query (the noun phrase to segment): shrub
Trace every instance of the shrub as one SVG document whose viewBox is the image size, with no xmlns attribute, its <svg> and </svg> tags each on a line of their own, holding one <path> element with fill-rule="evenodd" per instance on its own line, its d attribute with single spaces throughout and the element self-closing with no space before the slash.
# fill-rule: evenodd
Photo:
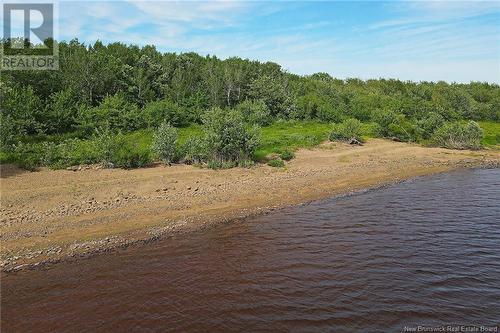
<svg viewBox="0 0 500 333">
<path fill-rule="evenodd" d="M 427 139 L 431 137 L 437 129 L 441 127 L 444 123 L 444 119 L 440 114 L 433 112 L 429 112 L 425 117 L 417 121 L 417 126 L 420 132 L 423 139 Z"/>
<path fill-rule="evenodd" d="M 146 166 L 151 163 L 151 156 L 147 150 L 142 150 L 135 144 L 131 144 L 129 143 L 121 146 L 113 157 L 112 160 L 113 165 L 117 167 L 128 168 L 137 168 Z"/>
<path fill-rule="evenodd" d="M 94 141 L 97 154 L 97 158 L 98 162 L 102 163 L 107 166 L 112 167 L 114 166 L 114 158 L 117 154 L 120 147 L 125 144 L 124 140 L 121 136 L 113 135 L 108 128 L 98 131 Z"/>
<path fill-rule="evenodd" d="M 235 110 L 239 112 L 243 115 L 245 121 L 252 124 L 256 124 L 262 126 L 269 125 L 272 120 L 271 113 L 269 109 L 265 103 L 261 100 L 256 100 L 254 101 L 250 100 L 246 100 L 236 106 Z"/>
<path fill-rule="evenodd" d="M 466 123 L 455 122 L 453 123 L 447 123 L 437 130 L 431 139 L 431 144 L 439 146 L 454 149 L 481 149 L 481 143 L 484 133 L 480 126 L 475 121 L 470 121 Z"/>
<path fill-rule="evenodd" d="M 107 167 L 114 167 L 133 168 L 146 166 L 151 163 L 151 157 L 149 149 L 140 147 L 137 143 L 131 142 L 122 134 L 113 134 L 108 130 L 104 130 L 98 134 L 94 141 L 96 150 L 95 155 L 96 162 L 102 163 Z"/>
<path fill-rule="evenodd" d="M 203 118 L 204 128 L 204 145 L 205 145 L 208 159 L 220 162 L 234 162 L 238 163 L 248 159 L 258 146 L 260 141 L 260 130 L 257 126 L 250 127 L 244 122 L 241 113 L 232 110 L 226 111 L 219 108 L 214 108 L 205 114 Z"/>
<path fill-rule="evenodd" d="M 282 160 L 288 161 L 294 158 L 295 156 L 294 152 L 290 150 L 286 149 L 281 152 L 280 151 L 280 156 Z"/>
<path fill-rule="evenodd" d="M 203 138 L 197 137 L 190 137 L 185 143 L 182 148 L 183 157 L 186 163 L 191 164 L 199 164 L 207 159 L 207 152 L 205 143 Z"/>
<path fill-rule="evenodd" d="M 165 100 L 154 101 L 147 104 L 144 109 L 144 115 L 146 122 L 149 127 L 156 127 L 164 121 L 169 122 L 172 126 L 180 127 L 188 125 L 190 121 L 190 110 L 182 107 L 171 101 L 167 99 L 163 99 Z"/>
<path fill-rule="evenodd" d="M 318 106 L 317 116 L 319 120 L 326 122 L 339 122 L 342 120 L 343 116 L 343 111 L 339 109 L 337 109 L 332 105 L 326 104 L 322 104 Z"/>
<path fill-rule="evenodd" d="M 44 128 L 43 120 L 45 116 L 43 105 L 43 102 L 32 87 L 28 85 L 22 86 L 16 86 L 2 89 L 0 97 L 1 103 L 2 122 L 8 118 L 9 124 L 14 130 L 16 135 L 28 135 L 39 134 L 43 132 Z M 0 89 L 3 85 L 3 79 L 0 83 Z"/>
<path fill-rule="evenodd" d="M 51 133 L 60 133 L 69 132 L 74 129 L 75 121 L 75 117 L 77 113 L 78 96 L 72 89 L 66 89 L 55 93 L 50 96 L 50 101 L 47 107 L 47 116 L 49 121 L 47 127 L 47 131 Z"/>
<path fill-rule="evenodd" d="M 372 120 L 379 125 L 379 132 L 378 134 L 383 137 L 388 137 L 390 136 L 389 125 L 395 123 L 396 121 L 397 114 L 395 112 L 387 110 L 376 110 L 378 111 L 374 111 L 372 116 Z"/>
<path fill-rule="evenodd" d="M 0 148 L 4 149 L 9 150 L 15 142 L 16 135 L 18 134 L 16 130 L 16 126 L 14 121 L 12 117 L 8 115 L 4 115 L 4 113 L 0 111 L 0 133 L 1 131 L 0 140 Z"/>
<path fill-rule="evenodd" d="M 335 125 L 332 131 L 329 136 L 330 141 L 341 140 L 349 140 L 353 139 L 357 140 L 361 142 L 363 141 L 362 136 L 362 123 L 358 120 L 353 118 L 349 118 L 342 122 L 341 124 Z"/>
<path fill-rule="evenodd" d="M 41 163 L 42 165 L 57 169 L 66 167 L 72 165 L 81 164 L 81 161 L 74 155 L 77 150 L 77 146 L 80 141 L 76 139 L 70 139 L 59 143 L 49 142 L 42 142 L 42 148 L 43 154 Z"/>
<path fill-rule="evenodd" d="M 284 165 L 285 165 L 283 160 L 279 159 L 273 159 L 269 161 L 268 162 L 267 164 L 272 167 L 284 167 Z"/>
<path fill-rule="evenodd" d="M 107 128 L 113 131 L 132 131 L 144 127 L 145 124 L 143 118 L 136 105 L 129 103 L 122 95 L 115 95 L 113 96 L 107 96 L 98 107 L 90 108 L 83 106 L 79 108 L 77 120 L 79 129 L 85 134 L 90 134 L 97 129 L 103 130 Z"/>
<path fill-rule="evenodd" d="M 396 139 L 402 141 L 418 141 L 419 137 L 419 132 L 415 123 L 407 119 L 404 114 L 399 114 L 389 110 L 378 110 L 380 111 L 374 112 L 373 119 L 379 126 L 378 129 L 378 136 Z"/>
<path fill-rule="evenodd" d="M 42 165 L 42 160 L 43 152 L 40 144 L 32 144 L 19 142 L 13 146 L 13 159 L 21 168 L 32 171 L 36 170 L 36 168 Z"/>
<path fill-rule="evenodd" d="M 174 159 L 176 153 L 178 136 L 178 130 L 174 127 L 170 125 L 167 121 L 163 121 L 159 127 L 156 131 L 153 136 L 152 150 L 156 156 L 166 163 L 171 163 Z"/>
<path fill-rule="evenodd" d="M 236 162 L 232 161 L 223 161 L 213 160 L 209 160 L 207 164 L 207 167 L 211 169 L 229 169 L 238 166 L 238 165 Z"/>
</svg>

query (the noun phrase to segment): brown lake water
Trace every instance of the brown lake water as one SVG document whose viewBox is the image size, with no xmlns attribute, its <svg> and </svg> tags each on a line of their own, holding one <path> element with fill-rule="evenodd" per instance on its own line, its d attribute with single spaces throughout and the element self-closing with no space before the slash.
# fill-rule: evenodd
<svg viewBox="0 0 500 333">
<path fill-rule="evenodd" d="M 421 178 L 351 196 L 329 199 L 287 209 L 266 215 L 222 225 L 209 229 L 76 262 L 57 265 L 47 270 L 21 272 L 2 276 L 2 332 L 401 332 L 405 326 L 455 324 L 496 325 L 500 324 L 500 169 L 464 170 Z"/>
</svg>

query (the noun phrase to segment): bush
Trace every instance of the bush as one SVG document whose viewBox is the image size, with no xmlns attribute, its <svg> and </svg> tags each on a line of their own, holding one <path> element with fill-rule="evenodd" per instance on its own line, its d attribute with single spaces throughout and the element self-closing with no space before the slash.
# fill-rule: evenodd
<svg viewBox="0 0 500 333">
<path fill-rule="evenodd" d="M 426 117 L 421 119 L 417 121 L 417 126 L 420 132 L 423 139 L 427 139 L 431 137 L 437 129 L 441 127 L 444 123 L 444 119 L 440 114 L 433 112 L 429 112 L 426 116 Z"/>
<path fill-rule="evenodd" d="M 457 122 L 451 123 L 447 123 L 437 130 L 431 139 L 431 143 L 434 145 L 452 149 L 481 149 L 481 143 L 484 133 L 480 126 L 475 121 L 470 121 L 466 123 Z"/>
<path fill-rule="evenodd" d="M 149 149 L 147 148 L 141 148 L 137 143 L 131 142 L 122 134 L 112 134 L 109 130 L 101 131 L 94 141 L 96 150 L 96 161 L 102 163 L 107 167 L 114 167 L 133 168 L 146 166 L 150 164 L 152 160 Z"/>
<path fill-rule="evenodd" d="M 113 157 L 112 162 L 115 167 L 130 168 L 137 168 L 146 166 L 151 163 L 151 156 L 147 150 L 141 150 L 137 145 L 129 143 L 121 146 Z"/>
<path fill-rule="evenodd" d="M 184 156 L 183 157 L 186 163 L 191 164 L 199 164 L 207 159 L 207 151 L 205 143 L 203 138 L 197 137 L 191 137 L 186 141 L 181 150 L 182 150 Z"/>
<path fill-rule="evenodd" d="M 126 132 L 136 130 L 145 126 L 143 118 L 136 105 L 127 102 L 123 96 L 119 95 L 107 96 L 102 103 L 98 107 L 90 108 L 83 106 L 79 108 L 77 120 L 79 129 L 85 134 L 90 134 L 96 130 L 109 129 L 113 131 L 124 131 Z"/>
<path fill-rule="evenodd" d="M 378 130 L 378 136 L 385 137 L 399 140 L 400 141 L 418 141 L 420 137 L 419 130 L 416 124 L 412 121 L 407 119 L 405 115 L 396 113 L 392 111 L 386 110 L 380 110 L 375 112 L 373 116 L 373 120 L 379 125 Z"/>
<path fill-rule="evenodd" d="M 281 152 L 280 151 L 280 156 L 282 160 L 288 161 L 294 158 L 295 156 L 294 152 L 290 150 L 286 149 Z"/>
<path fill-rule="evenodd" d="M 156 131 L 153 136 L 152 150 L 156 156 L 166 163 L 171 163 L 174 159 L 176 153 L 178 136 L 178 130 L 174 127 L 170 125 L 167 121 L 163 121 L 159 127 Z"/>
<path fill-rule="evenodd" d="M 8 126 L 13 128 L 15 135 L 30 135 L 43 133 L 44 127 L 43 120 L 46 115 L 45 114 L 43 106 L 43 102 L 31 86 L 16 86 L 2 89 L 2 93 L 0 96 L 1 104 L 2 122 L 7 120 L 9 122 Z M 0 88 L 2 88 L 3 80 L 0 84 Z"/>
<path fill-rule="evenodd" d="M 0 111 L 0 148 L 4 149 L 9 150 L 15 142 L 16 135 L 18 135 L 16 129 L 16 125 L 12 117 L 8 115 L 4 115 L 4 113 Z"/>
<path fill-rule="evenodd" d="M 261 126 L 265 126 L 270 124 L 272 120 L 271 113 L 269 109 L 265 103 L 261 100 L 256 100 L 254 101 L 250 100 L 246 100 L 236 106 L 235 110 L 239 112 L 243 115 L 245 121 L 252 124 L 256 124 Z"/>
<path fill-rule="evenodd" d="M 347 141 L 354 139 L 363 142 L 362 133 L 363 124 L 359 120 L 352 118 L 344 120 L 341 124 L 335 125 L 329 136 L 330 141 L 343 140 Z"/>
<path fill-rule="evenodd" d="M 190 117 L 190 110 L 182 107 L 171 101 L 167 99 L 163 99 L 165 100 L 154 101 L 147 104 L 144 109 L 144 115 L 146 122 L 149 127 L 156 127 L 164 121 L 166 121 L 172 125 L 178 127 L 182 127 L 188 125 L 191 120 Z"/>
<path fill-rule="evenodd" d="M 42 165 L 42 160 L 43 152 L 42 148 L 40 144 L 31 144 L 19 142 L 13 146 L 13 159 L 21 168 L 32 171 L 36 170 L 40 166 Z"/>
<path fill-rule="evenodd" d="M 332 105 L 326 104 L 320 104 L 318 108 L 317 115 L 318 119 L 325 122 L 339 122 L 341 121 L 343 117 L 343 113 L 341 110 L 337 109 Z"/>
<path fill-rule="evenodd" d="M 283 160 L 279 159 L 273 159 L 269 161 L 268 162 L 267 164 L 272 167 L 284 167 L 285 165 Z"/>
<path fill-rule="evenodd" d="M 59 143 L 49 142 L 42 142 L 42 148 L 43 154 L 41 162 L 42 165 L 57 169 L 66 167 L 72 165 L 81 164 L 81 161 L 74 155 L 77 150 L 77 146 L 80 141 L 76 139 L 71 139 Z"/>
<path fill-rule="evenodd" d="M 46 111 L 48 119 L 47 132 L 52 133 L 61 133 L 73 131 L 75 124 L 75 118 L 78 108 L 78 96 L 72 89 L 66 89 L 55 93 L 50 96 L 50 101 Z"/>
<path fill-rule="evenodd" d="M 102 129 L 104 130 L 98 131 L 94 141 L 96 150 L 98 162 L 105 164 L 104 165 L 112 167 L 114 164 L 114 158 L 117 154 L 120 147 L 125 144 L 125 143 L 121 136 L 113 135 L 109 129 Z"/>
<path fill-rule="evenodd" d="M 204 128 L 204 145 L 205 145 L 208 159 L 220 162 L 234 162 L 239 163 L 245 160 L 248 160 L 259 144 L 260 140 L 260 129 L 256 126 L 250 127 L 244 122 L 241 113 L 232 110 L 226 111 L 219 108 L 214 108 L 205 114 L 203 118 Z"/>
</svg>

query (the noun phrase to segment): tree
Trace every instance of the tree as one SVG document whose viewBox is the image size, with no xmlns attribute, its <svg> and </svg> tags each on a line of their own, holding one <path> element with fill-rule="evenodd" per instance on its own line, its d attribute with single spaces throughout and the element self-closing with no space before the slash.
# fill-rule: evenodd
<svg viewBox="0 0 500 333">
<path fill-rule="evenodd" d="M 277 116 L 286 118 L 294 115 L 296 111 L 291 92 L 288 88 L 285 81 L 277 77 L 266 75 L 262 75 L 251 82 L 249 94 L 251 98 L 261 100 L 266 104 L 270 111 L 272 116 Z"/>
</svg>

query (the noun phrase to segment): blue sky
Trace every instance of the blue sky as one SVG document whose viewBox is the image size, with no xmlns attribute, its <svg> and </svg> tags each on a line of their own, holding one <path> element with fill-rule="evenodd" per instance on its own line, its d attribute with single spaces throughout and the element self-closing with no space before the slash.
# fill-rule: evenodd
<svg viewBox="0 0 500 333">
<path fill-rule="evenodd" d="M 387 2 L 369 1 L 305 1 L 207 1 L 203 2 L 185 1 L 61 1 L 59 5 L 59 39 L 69 40 L 75 38 L 85 42 L 93 42 L 98 39 L 104 42 L 119 41 L 141 45 L 154 44 L 161 51 L 187 52 L 192 51 L 202 54 L 214 54 L 222 58 L 236 56 L 264 61 L 275 61 L 292 73 L 309 74 L 320 71 L 327 72 L 336 77 L 358 77 L 363 79 L 384 77 L 418 81 L 422 80 L 467 82 L 471 80 L 500 82 L 500 1 L 391 1 Z"/>
</svg>

